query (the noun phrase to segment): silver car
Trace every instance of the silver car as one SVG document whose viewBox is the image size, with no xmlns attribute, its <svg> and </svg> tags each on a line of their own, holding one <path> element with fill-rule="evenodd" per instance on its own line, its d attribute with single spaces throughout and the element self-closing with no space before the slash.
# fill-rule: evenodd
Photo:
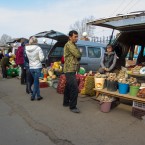
<svg viewBox="0 0 145 145">
<path fill-rule="evenodd" d="M 79 40 L 77 43 L 78 48 L 83 50 L 81 59 L 80 64 L 80 65 L 86 69 L 86 71 L 90 71 L 90 70 L 94 71 L 98 70 L 98 69 L 100 66 L 101 59 L 104 53 L 106 44 L 103 44 L 94 42 Z M 42 37 L 50 38 L 57 41 L 51 49 L 48 55 L 48 57 L 46 61 L 48 66 L 50 66 L 51 63 L 56 61 L 60 61 L 63 55 L 64 50 L 64 46 L 68 40 L 68 36 L 62 33 L 51 30 L 52 31 L 47 31 L 39 33 L 35 35 L 37 38 Z"/>
</svg>

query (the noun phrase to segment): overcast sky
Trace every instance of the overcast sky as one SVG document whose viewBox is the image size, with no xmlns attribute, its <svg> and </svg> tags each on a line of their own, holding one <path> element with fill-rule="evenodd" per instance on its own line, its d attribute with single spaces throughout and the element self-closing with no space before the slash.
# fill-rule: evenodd
<svg viewBox="0 0 145 145">
<path fill-rule="evenodd" d="M 3 34 L 7 34 L 13 37 L 13 38 L 20 37 L 26 37 L 26 38 L 39 32 L 50 30 L 56 30 L 64 33 L 67 34 L 70 29 L 70 25 L 72 25 L 75 21 L 80 20 L 86 17 L 93 16 L 97 19 L 110 16 L 113 16 L 119 13 L 123 13 L 124 14 L 132 11 L 136 11 L 145 10 L 145 0 L 22 0 L 24 1 L 18 0 L 0 0 L 0 36 Z M 100 36 L 107 35 L 111 32 L 103 28 L 97 28 L 96 32 L 96 36 Z"/>
</svg>

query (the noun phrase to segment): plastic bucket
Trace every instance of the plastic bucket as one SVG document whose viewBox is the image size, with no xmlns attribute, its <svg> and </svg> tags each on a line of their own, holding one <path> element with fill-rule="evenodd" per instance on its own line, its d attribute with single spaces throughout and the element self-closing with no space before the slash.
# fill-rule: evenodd
<svg viewBox="0 0 145 145">
<path fill-rule="evenodd" d="M 98 89 L 103 89 L 104 87 L 105 78 L 95 78 L 95 88 Z"/>
<path fill-rule="evenodd" d="M 117 91 L 118 84 L 117 81 L 113 81 L 107 80 L 107 90 L 109 91 L 113 91 L 113 92 Z"/>
<path fill-rule="evenodd" d="M 132 96 L 137 96 L 137 94 L 139 90 L 140 87 L 138 86 L 130 86 L 130 89 L 129 94 Z"/>
<path fill-rule="evenodd" d="M 110 112 L 111 106 L 111 102 L 102 102 L 100 105 L 100 110 L 105 113 Z"/>
<path fill-rule="evenodd" d="M 127 94 L 129 91 L 129 84 L 118 83 L 120 84 L 118 84 L 119 86 L 119 93 L 122 94 Z"/>
</svg>

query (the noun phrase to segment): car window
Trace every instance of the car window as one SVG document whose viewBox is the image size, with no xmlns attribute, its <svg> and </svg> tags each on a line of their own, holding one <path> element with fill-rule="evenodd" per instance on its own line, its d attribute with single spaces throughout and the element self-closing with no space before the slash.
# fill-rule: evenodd
<svg viewBox="0 0 145 145">
<path fill-rule="evenodd" d="M 78 49 L 82 49 L 82 57 L 86 57 L 86 47 L 84 46 L 78 46 Z"/>
<path fill-rule="evenodd" d="M 99 47 L 88 47 L 88 57 L 93 58 L 100 58 L 101 54 L 101 48 Z"/>
<path fill-rule="evenodd" d="M 51 56 L 63 56 L 63 52 L 64 48 L 62 47 L 55 47 L 52 53 L 51 52 Z"/>
</svg>

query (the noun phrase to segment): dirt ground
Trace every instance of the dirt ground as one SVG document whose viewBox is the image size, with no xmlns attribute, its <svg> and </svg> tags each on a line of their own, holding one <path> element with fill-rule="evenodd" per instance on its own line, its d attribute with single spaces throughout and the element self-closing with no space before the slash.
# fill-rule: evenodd
<svg viewBox="0 0 145 145">
<path fill-rule="evenodd" d="M 20 85 L 20 80 L 14 78 L 12 79 L 0 80 L 0 145 L 24 145 L 28 144 L 30 145 L 34 144 L 39 145 L 97 145 L 144 145 L 145 141 L 144 134 L 145 136 L 145 124 L 144 120 L 140 120 L 132 116 L 131 113 L 132 108 L 129 105 L 121 104 L 116 108 L 112 110 L 108 113 L 102 113 L 99 106 L 98 102 L 89 97 L 78 97 L 78 107 L 82 113 L 77 114 L 70 112 L 69 108 L 62 106 L 63 95 L 57 93 L 55 89 L 51 87 L 41 89 L 41 95 L 45 98 L 40 101 L 30 101 L 30 96 L 25 93 L 25 85 Z"/>
</svg>

